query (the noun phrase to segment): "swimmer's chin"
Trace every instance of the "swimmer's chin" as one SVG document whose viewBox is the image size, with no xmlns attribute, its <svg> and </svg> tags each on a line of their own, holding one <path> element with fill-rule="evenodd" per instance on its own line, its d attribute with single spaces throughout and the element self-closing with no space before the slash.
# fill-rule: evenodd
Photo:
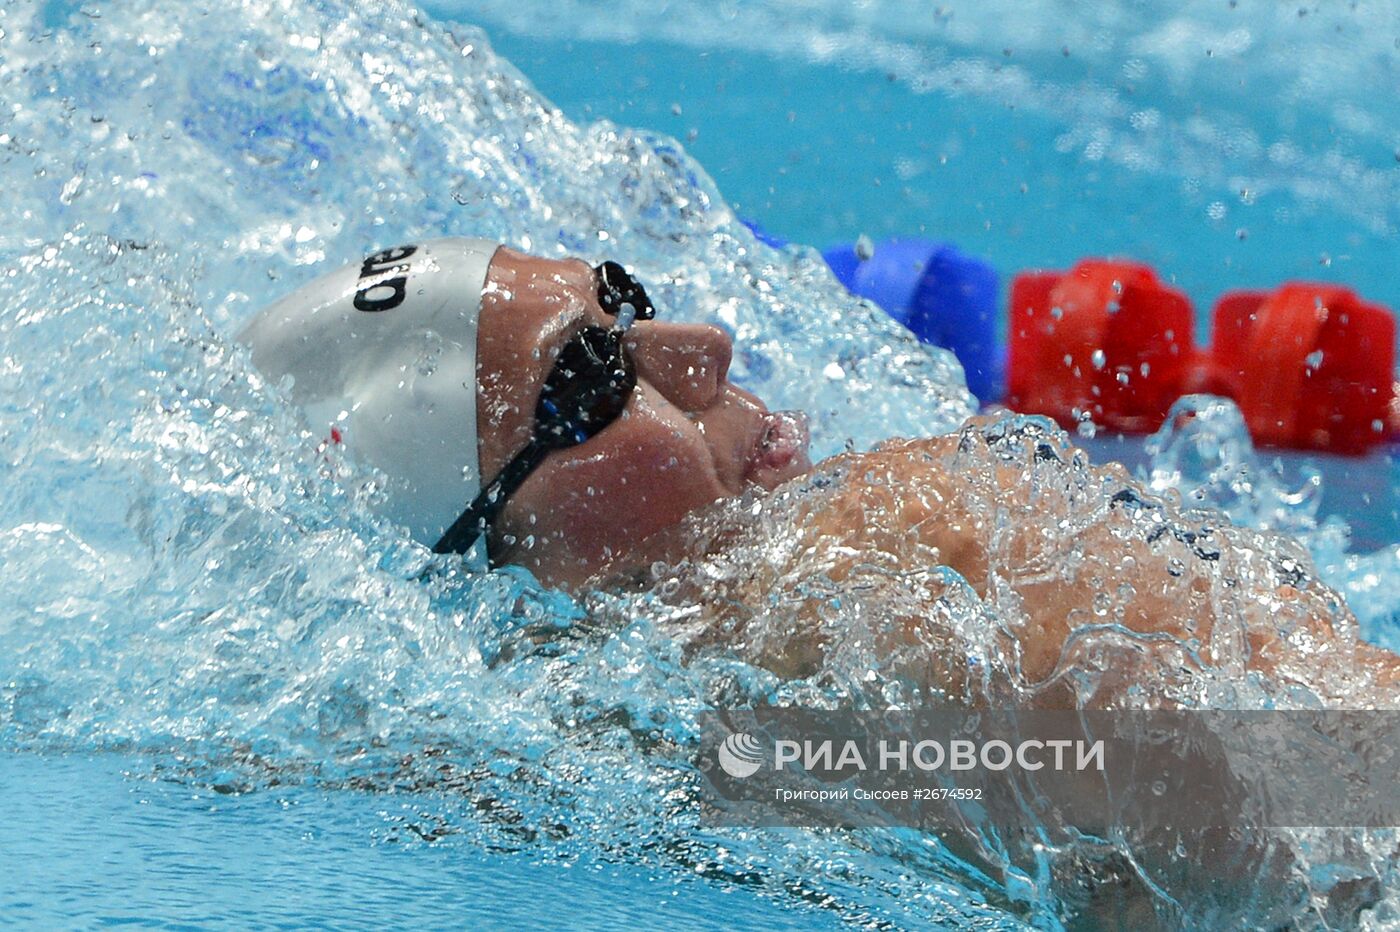
<svg viewBox="0 0 1400 932">
<path fill-rule="evenodd" d="M 715 543 L 715 529 L 724 526 L 720 516 L 737 502 L 766 498 L 772 491 L 752 482 L 743 495 L 720 497 L 691 511 L 677 523 L 655 531 L 622 551 L 611 554 L 590 572 L 586 570 L 571 580 L 558 575 L 548 578 L 535 571 L 541 582 L 578 595 L 585 593 L 643 589 L 655 583 L 657 575 L 708 551 Z"/>
</svg>

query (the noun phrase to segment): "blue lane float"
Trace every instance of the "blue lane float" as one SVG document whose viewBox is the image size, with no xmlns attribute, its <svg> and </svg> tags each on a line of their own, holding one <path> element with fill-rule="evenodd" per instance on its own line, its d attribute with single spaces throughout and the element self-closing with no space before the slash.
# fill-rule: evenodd
<svg viewBox="0 0 1400 932">
<path fill-rule="evenodd" d="M 855 244 L 841 244 L 825 250 L 822 255 L 839 281 L 851 292 L 874 302 L 925 342 L 951 350 L 963 365 L 970 390 L 983 404 L 999 400 L 1004 393 L 1006 352 L 998 337 L 998 276 L 988 263 L 946 243 L 923 238 L 895 238 L 862 250 Z M 786 246 L 788 242 L 746 219 L 745 224 L 758 240 L 777 249 Z"/>
<path fill-rule="evenodd" d="M 858 250 L 856 244 L 843 244 L 824 251 L 824 256 L 838 278 L 852 293 L 871 300 L 926 342 L 952 350 L 964 367 L 969 388 L 983 404 L 1000 399 L 1004 387 L 1005 351 L 998 339 L 998 276 L 989 264 L 949 244 L 922 238 L 895 238 L 875 245 L 869 250 Z"/>
</svg>

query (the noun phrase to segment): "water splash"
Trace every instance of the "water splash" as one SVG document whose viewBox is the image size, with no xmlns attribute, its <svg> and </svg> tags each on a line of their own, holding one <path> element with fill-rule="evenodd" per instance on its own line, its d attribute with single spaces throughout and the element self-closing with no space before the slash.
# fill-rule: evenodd
<svg viewBox="0 0 1400 932">
<path fill-rule="evenodd" d="M 1306 459 L 1289 461 L 1258 455 L 1237 406 L 1225 399 L 1197 395 L 1179 400 L 1162 428 L 1145 446 L 1151 462 L 1138 473 L 1151 490 L 1170 495 L 1192 506 L 1220 509 L 1237 525 L 1283 534 L 1305 546 L 1322 579 L 1343 594 L 1358 620 L 1365 639 L 1394 650 L 1400 647 L 1400 548 L 1393 543 L 1369 553 L 1351 553 L 1350 527 L 1336 516 L 1319 516 L 1324 484 L 1322 471 Z"/>
<path fill-rule="evenodd" d="M 691 555 L 674 565 L 656 565 L 629 596 L 597 595 L 588 609 L 594 618 L 646 619 L 685 644 L 690 671 L 706 671 L 715 706 L 742 706 L 756 702 L 817 708 L 958 707 L 1201 708 L 1245 709 L 1395 706 L 1395 692 L 1369 683 L 1363 659 L 1350 656 L 1359 636 L 1354 619 L 1332 591 L 1321 585 L 1301 543 L 1273 532 L 1234 527 L 1214 508 L 1182 509 L 1171 494 L 1160 499 L 1117 467 L 1093 467 L 1057 427 L 1042 419 L 1012 416 L 972 425 L 948 438 L 884 447 L 873 456 L 835 458 L 771 496 L 735 501 L 690 521 Z M 1345 908 L 1341 886 L 1303 878 L 1301 863 L 1343 870 L 1358 855 L 1347 832 L 1293 833 L 1252 830 L 1243 814 L 1230 843 L 1240 887 L 1205 888 L 1180 855 L 1122 837 L 1096 842 L 1061 836 L 1028 809 L 1024 816 L 1038 831 L 1018 840 L 973 825 L 964 839 L 942 839 L 970 863 L 963 881 L 991 896 L 1020 888 L 1050 917 L 1074 902 L 1075 877 L 1153 887 L 1162 919 L 1195 927 L 1276 922 Z M 1336 660 L 1301 647 L 1274 663 L 1259 663 L 1268 634 L 1283 641 L 1320 619 L 1336 633 Z M 942 526 L 965 528 L 977 543 L 955 560 L 965 576 L 941 564 Z M 1365 848 L 1360 877 L 1391 877 L 1396 869 L 1384 836 Z M 735 654 L 768 675 L 731 674 Z M 1068 612 L 1057 634 L 1049 604 Z M 860 528 L 859 533 L 832 534 L 832 527 Z"/>
<path fill-rule="evenodd" d="M 1321 470 L 1304 460 L 1266 462 L 1255 452 L 1243 415 L 1231 400 L 1210 396 L 1186 396 L 1175 403 L 1161 430 L 1147 441 L 1145 451 L 1151 460 L 1143 475 L 1152 491 L 1159 493 L 1174 492 L 1190 507 L 1213 507 L 1225 513 L 1235 525 L 1287 534 L 1303 542 L 1318 559 L 1348 549 L 1348 528 L 1337 517 L 1319 518 L 1323 481 Z"/>
<path fill-rule="evenodd" d="M 603 123 L 573 126 L 467 26 L 448 31 L 397 5 L 330 25 L 292 5 L 251 3 L 230 32 L 173 26 L 199 14 L 171 17 L 157 4 L 73 14 L 61 28 L 44 30 L 35 5 L 19 5 L 8 12 L 3 49 L 7 98 L 22 102 L 1 124 L 8 172 L 32 179 L 1 207 L 0 254 L 39 249 L 85 221 L 106 234 L 143 243 L 189 244 L 218 251 L 192 285 L 196 300 L 222 329 L 333 264 L 360 256 L 367 245 L 449 234 L 489 236 L 536 253 L 620 259 L 638 272 L 667 316 L 718 323 L 740 337 L 733 377 L 781 406 L 809 409 L 819 452 L 835 452 L 849 440 L 866 447 L 888 432 L 917 433 L 951 427 L 972 409 L 950 354 L 924 348 L 872 308 L 843 295 L 815 252 L 776 253 L 758 245 L 717 195 L 711 181 L 672 139 Z M 833 358 L 845 372 L 838 380 L 821 374 Z"/>
</svg>

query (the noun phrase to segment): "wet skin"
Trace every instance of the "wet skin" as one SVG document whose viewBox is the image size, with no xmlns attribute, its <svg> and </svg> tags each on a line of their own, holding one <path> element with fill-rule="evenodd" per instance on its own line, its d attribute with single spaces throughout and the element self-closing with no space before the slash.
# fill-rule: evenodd
<svg viewBox="0 0 1400 932">
<path fill-rule="evenodd" d="M 720 498 L 738 495 L 753 484 L 768 490 L 810 469 L 805 428 L 794 417 L 771 414 L 759 399 L 726 380 L 734 345 L 726 333 L 714 326 L 668 322 L 664 306 L 653 321 L 636 321 L 624 341 L 635 363 L 638 381 L 622 417 L 579 446 L 551 453 L 508 502 L 489 537 L 494 560 L 527 566 L 547 585 L 575 586 L 618 562 L 646 563 L 660 555 L 659 545 L 649 546 L 658 532 L 674 527 L 685 515 Z M 544 260 L 503 247 L 494 255 L 483 294 L 478 334 L 478 398 L 479 452 L 482 475 L 493 478 L 530 439 L 537 398 L 560 347 L 583 326 L 613 324 L 598 302 L 595 272 L 581 260 Z"/>
<path fill-rule="evenodd" d="M 1253 548 L 1238 546 L 1230 528 L 1220 530 L 1217 559 L 1195 559 L 1179 541 L 1147 538 L 1129 529 L 1130 520 L 1124 509 L 1107 508 L 1103 520 L 1066 531 L 1060 521 L 1069 515 L 1068 502 L 1044 494 L 1032 500 L 1026 464 L 1003 464 L 987 475 L 956 468 L 958 446 L 977 439 L 990 418 L 978 417 L 956 434 L 917 440 L 890 440 L 872 452 L 842 455 L 823 466 L 849 465 L 848 475 L 859 475 L 798 522 L 803 545 L 793 549 L 838 582 L 876 555 L 902 565 L 933 562 L 953 568 L 983 601 L 996 585 L 1013 594 L 1024 616 L 1011 626 L 1025 683 L 1038 692 L 1035 705 L 1078 708 L 1069 688 L 1078 661 L 1074 652 L 1075 628 L 1102 621 L 1089 611 L 1101 593 L 1114 593 L 1114 622 L 1149 644 L 1159 637 L 1198 643 L 1201 659 L 1214 666 L 1240 657 L 1246 670 L 1261 672 L 1279 683 L 1309 683 L 1326 697 L 1353 702 L 1361 695 L 1382 708 L 1400 705 L 1400 656 L 1359 639 L 1357 623 L 1339 595 L 1315 578 L 1300 588 L 1286 584 L 1240 597 L 1223 617 L 1216 603 L 1230 575 L 1241 575 L 1261 557 Z M 945 644 L 944 633 L 922 611 L 888 620 L 894 637 L 905 643 Z M 1105 672 L 1095 703 L 1118 704 L 1140 687 L 1143 670 L 1124 667 Z M 959 693 L 966 658 L 941 656 L 937 650 L 929 673 L 939 686 Z M 817 662 L 808 643 L 775 665 Z M 1094 471 L 1124 484 L 1131 482 L 1121 464 L 1109 464 Z M 1331 696 L 1329 682 L 1345 685 L 1346 696 Z M 1070 552 L 1077 561 L 1077 572 L 1062 571 Z M 805 673 L 811 670 L 791 666 L 778 672 Z M 876 523 L 865 516 L 873 513 L 890 516 Z"/>
</svg>

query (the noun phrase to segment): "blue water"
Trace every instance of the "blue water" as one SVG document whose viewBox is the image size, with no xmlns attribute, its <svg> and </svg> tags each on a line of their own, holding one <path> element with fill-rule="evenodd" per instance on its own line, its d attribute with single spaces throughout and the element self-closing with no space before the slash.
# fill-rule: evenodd
<svg viewBox="0 0 1400 932">
<path fill-rule="evenodd" d="M 683 139 L 736 209 L 786 238 L 823 247 L 859 236 L 940 236 L 992 261 L 1005 278 L 1025 268 L 1062 268 L 1087 255 L 1127 255 L 1150 262 L 1194 299 L 1203 334 L 1213 300 L 1228 289 L 1272 286 L 1290 277 L 1345 283 L 1383 304 L 1400 305 L 1400 219 L 1395 212 L 1400 173 L 1395 100 L 1370 93 L 1397 80 L 1396 17 L 1388 3 L 1309 11 L 1158 3 L 1109 5 L 1091 22 L 1063 23 L 1054 4 L 943 5 L 937 14 L 913 4 L 814 4 L 790 15 L 791 38 L 747 31 L 745 18 L 782 17 L 782 4 L 754 4 L 733 15 L 679 15 L 676 5 L 628 5 L 630 17 L 606 16 L 607 4 L 571 3 L 582 24 L 567 16 L 543 16 L 531 4 L 429 0 L 427 9 L 488 25 L 496 47 L 572 118 L 651 127 Z M 1249 48 L 1226 57 L 1209 51 L 1241 31 L 1254 33 Z M 1006 80 L 971 81 L 974 66 L 1005 70 Z M 1313 172 L 1348 175 L 1328 186 L 1306 183 Z M 1063 112 L 1095 110 L 1095 119 L 1066 120 Z M 980 31 L 969 36 L 952 27 L 970 19 Z M 962 65 L 967 81 L 939 73 Z M 877 55 L 881 42 L 897 46 L 884 60 Z M 818 52 L 808 30 L 831 47 Z"/>
<path fill-rule="evenodd" d="M 1343 281 L 1397 305 L 1397 100 L 1366 89 L 1395 86 L 1395 8 L 1387 2 L 1314 12 L 1216 4 L 1105 4 L 1090 24 L 1058 4 L 927 8 L 920 4 L 529 4 L 432 5 L 131 0 L 123 3 L 13 3 L 0 8 L 0 464 L 0 867 L 0 919 L 32 924 L 652 926 L 1057 928 L 1067 917 L 1062 852 L 1010 849 L 996 877 L 915 832 L 715 832 L 696 818 L 695 715 L 721 704 L 852 701 L 892 684 L 879 658 L 787 683 L 723 649 L 688 655 L 649 599 L 574 603 L 519 573 L 423 572 L 431 557 L 373 515 L 376 478 L 351 464 L 324 470 L 303 421 L 228 338 L 262 304 L 370 245 L 452 233 L 490 236 L 545 254 L 620 259 L 638 271 L 669 315 L 725 325 L 740 339 L 732 375 L 776 404 L 810 411 L 817 454 L 954 428 L 973 407 L 955 363 L 843 294 L 813 253 L 759 247 L 734 210 L 802 244 L 916 231 L 950 238 L 1008 271 L 1102 251 L 1152 260 L 1204 305 L 1226 288 L 1304 276 Z M 1400 645 L 1400 532 L 1391 459 L 1326 466 L 1350 482 L 1316 482 L 1307 463 L 1252 452 L 1232 408 L 1218 406 L 1131 456 L 1150 487 L 1305 546 L 1373 641 Z M 1196 928 L 1258 924 L 1257 903 L 1219 904 L 1186 881 L 1165 914 Z M 1313 921 L 1299 878 L 1258 878 L 1270 908 Z M 1386 885 L 1396 869 L 1387 837 L 1343 837 Z M 1212 700 L 1254 708 L 1279 696 L 1220 673 Z M 1388 901 L 1371 914 L 1378 928 L 1397 915 Z M 1328 847 L 1303 843 L 1321 872 Z"/>
<path fill-rule="evenodd" d="M 433 811 L 441 802 L 408 794 L 308 791 L 293 786 L 240 796 L 181 781 L 150 778 L 151 761 L 111 756 L 36 756 L 0 753 L 0 803 L 7 814 L 0 827 L 6 870 L 0 880 L 0 914 L 6 923 L 48 928 L 129 925 L 185 928 L 235 925 L 285 928 L 346 927 L 615 929 L 623 926 L 707 929 L 753 921 L 774 929 L 835 928 L 836 918 L 813 907 L 772 902 L 737 884 L 716 888 L 691 875 L 588 856 L 549 862 L 529 853 L 458 842 Z"/>
</svg>

